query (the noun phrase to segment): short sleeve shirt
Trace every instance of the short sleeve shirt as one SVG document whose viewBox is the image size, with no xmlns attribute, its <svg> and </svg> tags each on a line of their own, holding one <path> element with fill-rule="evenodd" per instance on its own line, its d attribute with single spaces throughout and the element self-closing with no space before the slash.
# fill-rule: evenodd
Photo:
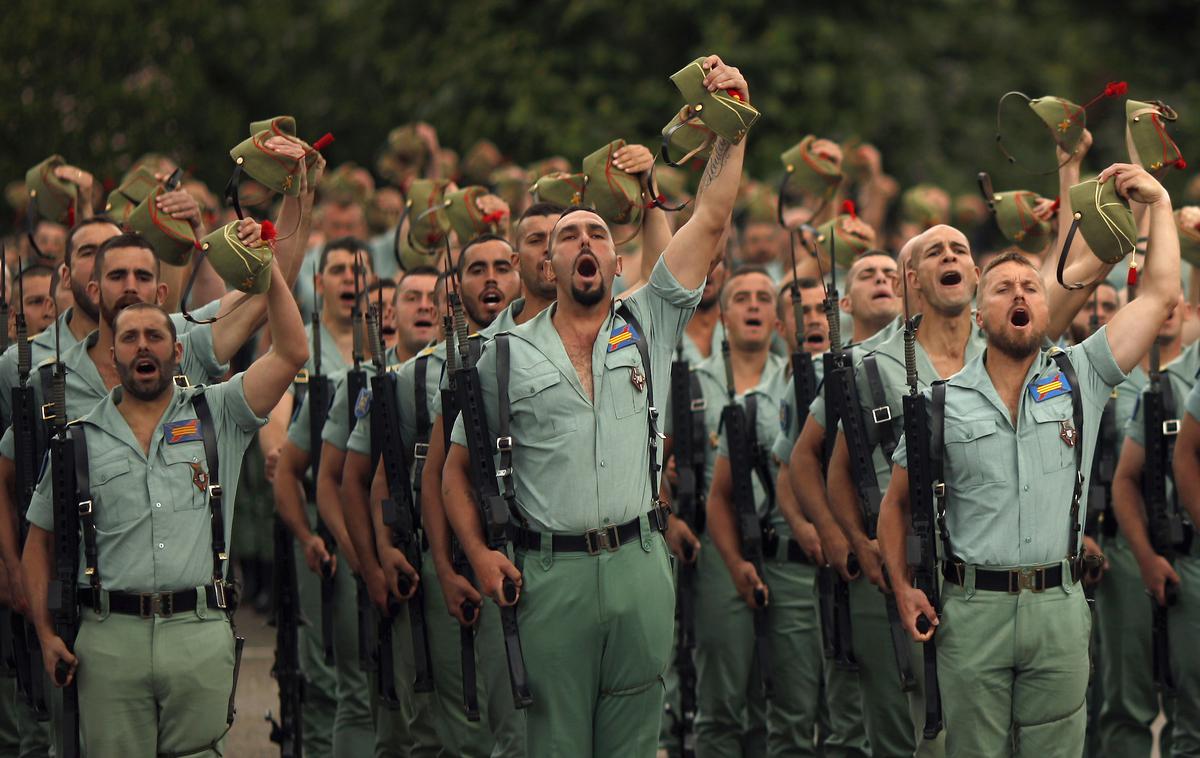
<svg viewBox="0 0 1200 758">
<path fill-rule="evenodd" d="M 1200 373 L 1200 343 L 1194 343 L 1188 347 L 1173 361 L 1162 369 L 1162 376 L 1170 381 L 1172 397 L 1174 404 L 1173 410 L 1168 412 L 1167 418 L 1182 419 L 1190 395 Z M 1149 377 L 1136 398 L 1133 411 L 1124 427 L 1125 436 L 1134 441 L 1140 446 L 1145 447 L 1145 418 L 1143 410 L 1142 395 L 1149 386 Z"/>
</svg>

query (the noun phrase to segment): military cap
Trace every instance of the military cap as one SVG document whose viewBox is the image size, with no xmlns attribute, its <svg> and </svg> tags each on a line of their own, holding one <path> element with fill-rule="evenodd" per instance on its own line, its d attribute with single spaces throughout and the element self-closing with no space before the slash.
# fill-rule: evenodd
<svg viewBox="0 0 1200 758">
<path fill-rule="evenodd" d="M 1049 221 L 1040 220 L 1033 214 L 1033 208 L 1042 198 L 1032 191 L 1017 190 L 997 193 L 990 198 L 989 204 L 994 214 L 997 225 L 1004 237 L 1022 250 L 1031 253 L 1039 253 L 1045 249 L 1052 237 L 1053 231 Z"/>
<path fill-rule="evenodd" d="M 439 252 L 450 229 L 449 221 L 446 217 L 446 211 L 444 194 L 449 182 L 442 180 L 418 179 L 412 182 L 406 200 L 406 212 L 409 223 L 407 242 L 412 249 L 426 255 Z"/>
<path fill-rule="evenodd" d="M 153 170 L 144 164 L 136 167 L 126 174 L 119 185 L 108 196 L 105 209 L 106 214 L 118 224 L 125 224 L 133 210 L 160 184 Z"/>
<path fill-rule="evenodd" d="M 1115 179 L 1100 183 L 1095 177 L 1070 187 L 1069 196 L 1074 215 L 1074 221 L 1089 247 L 1097 257 L 1106 263 L 1116 263 L 1135 250 L 1138 235 L 1136 223 L 1127 201 L 1117 193 Z"/>
<path fill-rule="evenodd" d="M 365 204 L 370 201 L 373 190 L 361 178 L 364 171 L 355 162 L 344 162 L 331 171 L 327 171 L 321 179 L 320 188 L 323 197 L 331 195 L 361 204 Z"/>
<path fill-rule="evenodd" d="M 56 176 L 54 172 L 56 168 L 65 165 L 65 160 L 60 155 L 52 155 L 27 171 L 25 177 L 26 192 L 29 200 L 27 210 L 32 220 L 43 219 L 70 226 L 74 223 L 76 206 L 79 200 L 77 186 Z"/>
<path fill-rule="evenodd" d="M 251 122 L 249 126 L 249 134 L 252 136 L 263 131 L 269 131 L 276 135 L 284 135 L 293 137 L 297 136 L 297 131 L 296 122 L 293 116 L 284 115 L 262 120 Z"/>
<path fill-rule="evenodd" d="M 542 202 L 551 202 L 566 207 L 584 204 L 585 191 L 589 180 L 585 174 L 572 174 L 556 172 L 541 177 L 534 183 L 530 190 L 536 200 Z"/>
<path fill-rule="evenodd" d="M 813 135 L 807 135 L 798 143 L 780 155 L 785 173 L 780 189 L 781 194 L 792 188 L 829 198 L 841 182 L 843 177 L 839 161 L 834 156 L 820 152 L 815 149 L 818 138 Z"/>
<path fill-rule="evenodd" d="M 717 135 L 702 122 L 697 119 L 689 106 L 685 106 L 662 130 L 662 147 L 660 153 L 667 165 L 672 167 L 679 166 L 694 158 L 703 160 L 708 158 Z"/>
<path fill-rule="evenodd" d="M 307 177 L 310 187 L 314 183 L 315 177 L 317 153 L 334 138 L 328 133 L 311 146 L 303 143 L 307 152 L 302 160 L 293 159 L 267 147 L 267 141 L 276 136 L 292 136 L 283 129 L 291 117 L 278 117 L 269 121 L 271 127 L 255 133 L 232 149 L 229 154 L 239 169 L 272 192 L 297 197 L 300 192 L 299 171 L 307 170 Z"/>
<path fill-rule="evenodd" d="M 947 223 L 950 203 L 950 198 L 943 189 L 931 184 L 919 184 L 905 191 L 901 196 L 900 207 L 902 219 L 926 228 Z"/>
<path fill-rule="evenodd" d="M 708 72 L 703 65 L 705 58 L 698 58 L 671 76 L 672 80 L 691 110 L 692 115 L 700 120 L 715 133 L 733 144 L 739 144 L 760 115 L 759 111 L 736 95 L 726 91 L 710 92 L 702 83 Z"/>
<path fill-rule="evenodd" d="M 261 241 L 252 246 L 247 245 L 238 238 L 238 221 L 233 221 L 210 233 L 201 240 L 200 247 L 213 268 L 228 286 L 249 294 L 262 294 L 270 288 L 273 252 L 267 241 Z"/>
<path fill-rule="evenodd" d="M 986 221 L 989 214 L 987 205 L 984 200 L 974 193 L 961 194 L 954 197 L 952 205 L 953 210 L 952 215 L 954 225 L 964 231 L 971 230 L 981 225 Z"/>
<path fill-rule="evenodd" d="M 1086 127 L 1086 113 L 1088 108 L 1104 98 L 1124 94 L 1128 88 L 1126 82 L 1109 82 L 1103 91 L 1082 106 L 1059 96 L 1045 96 L 1032 99 L 1022 92 L 1007 92 L 999 101 L 997 115 L 997 144 L 1011 163 L 1018 164 L 1036 173 L 1051 173 L 1058 169 L 1061 161 L 1051 145 L 1069 156 L 1075 152 Z"/>
<path fill-rule="evenodd" d="M 586 178 L 586 199 L 596 210 L 598 214 L 610 224 L 640 224 L 643 212 L 641 182 L 637 177 L 615 167 L 612 162 L 615 153 L 626 145 L 625 139 L 617 139 L 593 152 L 583 159 L 583 171 Z"/>
<path fill-rule="evenodd" d="M 177 266 L 187 265 L 197 244 L 194 229 L 187 220 L 174 218 L 168 214 L 159 210 L 156 199 L 168 191 L 163 185 L 156 183 L 154 187 L 129 214 L 125 223 L 126 227 L 141 234 L 151 245 L 157 258 L 167 264 Z"/>
<path fill-rule="evenodd" d="M 493 172 L 503 164 L 504 160 L 502 154 L 495 144 L 489 140 L 483 139 L 476 142 L 467 152 L 460 163 L 461 177 L 464 183 L 484 185 L 490 178 Z"/>
<path fill-rule="evenodd" d="M 504 214 L 486 214 L 478 207 L 478 200 L 489 193 L 485 187 L 476 185 L 458 189 L 444 195 L 444 215 L 449 226 L 455 233 L 460 244 L 464 244 L 470 240 L 484 234 L 496 234 L 502 232 L 504 225 Z"/>
<path fill-rule="evenodd" d="M 856 258 L 874 247 L 874 236 L 862 222 L 858 224 L 851 223 L 857 220 L 856 216 L 848 213 L 839 215 L 817 228 L 814 242 L 826 253 L 833 251 L 835 265 L 844 269 L 850 268 Z"/>
<path fill-rule="evenodd" d="M 1126 100 L 1126 122 L 1129 134 L 1140 164 L 1149 171 L 1157 172 L 1169 167 L 1184 169 L 1186 164 L 1178 147 L 1166 131 L 1165 122 L 1174 122 L 1178 117 L 1173 109 L 1160 101 L 1147 101 Z"/>
<path fill-rule="evenodd" d="M 1200 207 L 1194 206 L 1186 206 L 1175 211 L 1175 218 L 1178 230 L 1182 258 L 1193 266 L 1200 266 Z"/>
<path fill-rule="evenodd" d="M 528 171 L 513 163 L 494 170 L 487 181 L 494 189 L 497 195 L 503 199 L 510 207 L 516 209 L 522 205 L 530 184 L 530 177 Z"/>
<path fill-rule="evenodd" d="M 413 124 L 409 124 L 393 128 L 389 133 L 385 145 L 381 150 L 376 161 L 376 168 L 380 176 L 397 186 L 402 186 L 409 178 L 419 174 L 429 160 L 428 147 Z"/>
</svg>

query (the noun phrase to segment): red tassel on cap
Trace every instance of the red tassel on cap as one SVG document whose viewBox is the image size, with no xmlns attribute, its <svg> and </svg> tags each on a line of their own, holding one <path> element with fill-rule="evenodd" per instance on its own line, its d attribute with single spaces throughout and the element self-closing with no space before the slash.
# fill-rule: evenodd
<svg viewBox="0 0 1200 758">
<path fill-rule="evenodd" d="M 724 92 L 730 97 L 740 102 L 742 101 L 741 93 L 735 90 L 729 89 Z"/>
<path fill-rule="evenodd" d="M 1107 83 L 1104 93 L 1105 97 L 1110 97 L 1127 94 L 1128 89 L 1128 84 L 1124 81 L 1115 81 Z"/>
<path fill-rule="evenodd" d="M 1138 275 L 1137 267 L 1135 262 L 1131 261 L 1127 274 L 1127 285 L 1132 287 L 1137 285 Z"/>
<path fill-rule="evenodd" d="M 1061 203 L 1061 197 L 1056 197 L 1053 202 L 1051 206 L 1051 211 L 1056 212 L 1060 209 Z"/>
<path fill-rule="evenodd" d="M 1187 168 L 1187 162 L 1182 158 L 1178 158 L 1173 164 L 1175 168 L 1179 170 L 1183 170 Z"/>
<path fill-rule="evenodd" d="M 274 224 L 270 220 L 266 220 L 261 223 L 260 237 L 263 241 L 268 242 L 275 240 L 277 236 L 277 230 Z"/>
<path fill-rule="evenodd" d="M 75 222 L 75 209 L 73 205 L 68 207 L 67 213 L 66 226 L 69 228 L 74 226 Z"/>
<path fill-rule="evenodd" d="M 482 220 L 486 224 L 499 224 L 507 214 L 502 210 L 497 210 L 497 211 L 490 213 L 484 215 Z"/>
<path fill-rule="evenodd" d="M 313 144 L 313 149 L 317 151 L 321 151 L 330 144 L 334 142 L 334 136 L 330 133 L 326 133 Z"/>
<path fill-rule="evenodd" d="M 857 219 L 855 203 L 851 200 L 848 199 L 843 201 L 842 206 L 843 212 L 849 215 L 853 219 Z"/>
</svg>

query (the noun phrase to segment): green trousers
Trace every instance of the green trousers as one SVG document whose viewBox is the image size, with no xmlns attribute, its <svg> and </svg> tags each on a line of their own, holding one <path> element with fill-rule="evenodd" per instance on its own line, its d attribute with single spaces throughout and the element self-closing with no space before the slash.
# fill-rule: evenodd
<svg viewBox="0 0 1200 758">
<path fill-rule="evenodd" d="M 936 633 L 940 685 L 946 724 L 946 753 L 950 758 L 1014 756 L 1021 758 L 1078 758 L 1083 752 L 1086 723 L 1085 698 L 1089 672 L 1088 645 L 1092 619 L 1080 584 L 1034 592 L 1026 590 L 1015 594 L 974 590 L 974 567 L 967 567 L 964 586 L 944 584 L 941 622 Z"/>
<path fill-rule="evenodd" d="M 1154 688 L 1151 663 L 1151 606 L 1134 556 L 1126 540 L 1119 534 L 1103 541 L 1103 551 L 1109 562 L 1109 569 L 1095 590 L 1095 602 L 1100 641 L 1104 650 L 1099 671 L 1102 680 L 1103 702 L 1099 717 L 1099 729 L 1103 755 L 1141 757 L 1150 756 L 1152 744 L 1151 724 L 1159 714 L 1159 697 Z M 1167 707 L 1168 719 L 1159 740 L 1166 746 L 1171 731 L 1170 714 L 1173 708 Z"/>
<path fill-rule="evenodd" d="M 830 660 L 822 658 L 822 703 L 818 716 L 820 745 L 825 758 L 866 758 L 871 755 L 863 717 L 862 696 L 857 672 L 841 669 Z M 819 620 L 818 589 L 814 581 L 814 612 Z"/>
<path fill-rule="evenodd" d="M 20 717 L 20 709 L 24 707 L 17 691 L 16 677 L 0 676 L 0 755 L 13 756 L 19 756 L 21 744 Z"/>
<path fill-rule="evenodd" d="M 368 673 L 361 668 L 359 658 L 357 584 L 348 564 L 342 560 L 334 576 L 334 602 L 335 692 L 337 705 L 333 722 L 332 745 L 334 758 L 356 758 L 369 755 L 375 744 L 374 723 L 370 703 Z"/>
<path fill-rule="evenodd" d="M 1193 547 L 1191 556 L 1179 556 L 1173 564 L 1180 578 L 1178 604 L 1170 609 L 1168 628 L 1171 670 L 1177 690 L 1170 756 L 1200 756 L 1200 658 L 1197 654 L 1197 633 L 1200 629 L 1200 549 Z"/>
<path fill-rule="evenodd" d="M 306 678 L 305 695 L 302 711 L 304 755 L 308 758 L 332 758 L 334 724 L 337 708 L 336 688 L 337 680 L 334 668 L 324 662 L 321 619 L 320 578 L 309 570 L 305 562 L 302 546 L 296 543 L 293 550 L 301 612 L 306 622 L 299 629 L 299 646 L 300 668 Z"/>
<path fill-rule="evenodd" d="M 518 553 L 518 566 L 524 573 L 518 614 L 533 703 L 527 712 L 527 755 L 531 758 L 631 756 L 637 758 L 655 756 L 663 697 L 662 675 L 669 663 L 675 598 L 670 562 L 665 541 L 641 516 L 641 540 L 624 544 L 619 550 L 594 556 L 577 553 L 552 553 L 550 535 L 543 535 L 541 549 Z"/>
<path fill-rule="evenodd" d="M 884 595 L 863 576 L 849 583 L 853 647 L 859 664 L 859 674 L 865 727 L 873 756 L 940 756 L 945 754 L 943 734 L 934 740 L 926 740 L 921 736 L 924 725 L 924 673 L 922 663 L 922 646 L 910 642 L 908 648 L 916 689 L 909 693 L 903 692 Z"/>
<path fill-rule="evenodd" d="M 413 689 L 415 674 L 409 615 L 406 609 L 402 609 L 392 622 L 392 644 L 394 667 L 394 676 L 398 698 L 398 707 L 390 708 L 384 705 L 378 696 L 377 684 L 372 676 L 371 700 L 376 725 L 374 754 L 376 758 L 449 758 L 450 753 L 443 751 L 435 726 L 434 693 L 416 693 Z"/>
<path fill-rule="evenodd" d="M 156 756 L 165 752 L 194 756 L 218 756 L 227 727 L 227 711 L 232 688 L 235 653 L 233 632 L 223 612 L 205 608 L 201 594 L 201 607 L 192 612 L 151 619 L 108 613 L 105 600 L 102 616 L 84 608 L 74 651 L 78 657 L 77 680 L 80 709 L 81 746 L 89 758 Z"/>
</svg>

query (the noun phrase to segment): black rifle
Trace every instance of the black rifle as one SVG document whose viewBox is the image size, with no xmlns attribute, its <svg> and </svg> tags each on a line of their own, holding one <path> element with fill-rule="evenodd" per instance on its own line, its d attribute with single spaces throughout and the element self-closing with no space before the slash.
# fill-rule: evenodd
<svg viewBox="0 0 1200 758">
<path fill-rule="evenodd" d="M 276 637 L 275 657 L 271 673 L 276 680 L 279 690 L 279 718 L 277 722 L 268 710 L 266 720 L 271 724 L 270 741 L 279 745 L 282 758 L 302 758 L 303 732 L 302 705 L 305 699 L 306 679 L 300 665 L 299 648 L 299 628 L 304 622 L 300 608 L 296 569 L 293 559 L 293 537 L 281 518 L 276 515 L 273 527 L 273 537 L 275 556 L 275 569 L 273 573 L 273 621 Z"/>
<path fill-rule="evenodd" d="M 904 340 L 906 381 L 910 391 L 903 397 L 904 428 L 907 450 L 911 520 L 911 532 L 906 542 L 907 561 L 912 571 L 912 585 L 924 593 L 935 613 L 940 613 L 940 597 L 937 573 L 937 557 L 936 534 L 939 526 L 945 536 L 945 485 L 943 479 L 943 424 L 945 384 L 940 381 L 933 383 L 935 418 L 930 422 L 929 404 L 919 390 L 916 366 L 915 339 L 916 320 L 907 313 L 906 287 Z M 925 721 L 922 732 L 926 739 L 934 739 L 942 728 L 942 712 L 937 670 L 936 640 L 932 638 L 923 643 Z M 926 634 L 932 627 L 932 620 L 922 616 L 915 621 L 918 631 Z M 948 549 L 946 559 L 951 559 Z"/>
<path fill-rule="evenodd" d="M 384 523 L 391 529 L 391 545 L 403 552 L 407 561 L 419 572 L 422 563 L 420 525 L 417 507 L 412 496 L 409 459 L 401 438 L 399 409 L 396 400 L 396 375 L 387 370 L 380 322 L 381 310 L 373 307 L 368 323 L 375 373 L 371 380 L 373 410 L 371 416 L 372 460 L 382 460 L 389 495 L 381 503 Z M 433 692 L 432 665 L 424 607 L 423 586 L 419 583 L 407 603 L 410 621 L 415 672 L 414 692 Z M 392 636 L 394 620 L 402 605 L 390 600 L 388 611 L 378 621 L 377 688 L 384 705 L 398 709 L 400 701 L 395 681 Z M 405 575 L 400 580 L 401 592 L 408 592 L 412 585 Z"/>
<path fill-rule="evenodd" d="M 1149 383 L 1142 397 L 1145 444 L 1145 459 L 1142 480 L 1142 494 L 1147 515 L 1149 536 L 1153 549 L 1166 560 L 1173 563 L 1179 547 L 1184 541 L 1184 525 L 1180 515 L 1167 497 L 1166 480 L 1170 473 L 1174 439 L 1179 430 L 1179 420 L 1167 417 L 1174 414 L 1174 400 L 1169 377 L 1164 382 L 1159 364 L 1159 349 L 1156 343 L 1150 350 Z M 1161 605 L 1152 597 L 1152 656 L 1153 678 L 1156 688 L 1165 694 L 1173 694 L 1176 685 L 1170 667 L 1168 624 L 1169 609 L 1178 603 L 1179 596 L 1177 584 L 1167 582 L 1164 587 L 1165 604 Z"/>
<path fill-rule="evenodd" d="M 459 361 L 453 375 L 456 402 L 466 429 L 473 488 L 489 548 L 509 554 L 510 559 L 508 528 L 510 515 L 512 438 L 507 433 L 506 410 L 501 412 L 501 436 L 495 437 L 489 432 L 478 371 L 471 355 L 469 335 L 461 303 L 456 292 L 450 291 L 447 299 L 453 315 Z M 514 706 L 519 709 L 528 707 L 532 702 L 520 639 L 516 605 L 500 606 L 500 615 Z M 507 335 L 497 337 L 498 373 L 507 384 Z M 501 494 L 494 454 L 497 450 L 505 461 L 505 493 Z M 505 579 L 503 585 L 504 598 L 511 603 L 517 598 L 516 585 L 509 579 Z M 506 388 L 501 387 L 501 401 L 506 404 Z M 447 346 L 447 357 L 456 346 L 451 344 Z"/>
<path fill-rule="evenodd" d="M 311 323 L 312 335 L 312 361 L 313 369 L 308 378 L 310 468 L 314 497 L 319 474 L 323 427 L 329 412 L 332 399 L 330 379 L 322 373 L 320 310 L 322 304 L 314 297 L 314 306 Z M 334 664 L 334 620 L 333 616 L 334 590 L 332 559 L 322 562 L 320 585 L 321 611 L 321 634 L 324 662 L 328 665 Z M 316 532 L 323 542 L 328 553 L 332 555 L 336 549 L 334 538 L 317 511 Z M 318 274 L 314 273 L 314 293 Z"/>
<path fill-rule="evenodd" d="M 34 386 L 30 383 L 32 358 L 23 303 L 23 279 L 18 278 L 18 296 L 20 304 L 14 318 L 16 335 L 18 382 L 11 390 L 11 419 L 14 438 L 14 465 L 16 500 L 18 509 L 19 545 L 23 547 L 29 530 L 27 510 L 37 483 L 38 469 L 46 444 L 44 428 L 37 420 Z M 46 678 L 41 674 L 43 666 L 40 644 L 34 626 L 19 614 L 10 614 L 13 660 L 19 692 L 32 709 L 36 720 L 44 721 L 50 718 L 45 689 Z"/>
<path fill-rule="evenodd" d="M 835 269 L 831 266 L 829 284 L 821 277 L 824 294 L 822 307 L 827 321 L 831 349 L 822 356 L 824 376 L 823 388 L 825 399 L 826 420 L 822 459 L 823 473 L 827 474 L 828 466 L 836 439 L 838 424 L 846 404 L 846 392 L 856 404 L 852 353 L 842 347 Z M 842 670 L 855 672 L 859 669 L 853 648 L 849 584 L 832 565 L 818 567 L 817 584 L 824 656 Z M 803 352 L 798 344 L 802 318 L 802 306 L 798 284 L 793 281 L 792 290 L 793 308 L 797 331 L 797 353 Z M 809 365 L 804 367 L 797 354 L 793 356 L 793 377 L 797 376 L 797 365 L 811 373 L 811 357 L 804 353 Z M 808 404 L 801 410 L 800 384 L 797 380 L 796 389 L 797 414 L 808 415 Z M 789 242 L 792 261 L 795 270 L 795 234 L 789 231 Z M 812 253 L 820 271 L 820 252 L 813 249 Z M 830 244 L 832 256 L 836 243 L 831 236 Z M 815 385 L 811 393 L 815 398 Z"/>
<path fill-rule="evenodd" d="M 753 565 L 761 581 L 764 575 L 764 526 L 757 513 L 753 488 L 753 480 L 756 464 L 756 430 L 751 428 L 746 409 L 735 401 L 736 392 L 728 338 L 722 341 L 727 387 L 727 402 L 722 411 L 720 423 L 726 436 L 731 473 L 732 499 L 739 529 L 742 557 Z M 770 659 L 769 636 L 765 590 L 755 589 L 754 596 L 753 622 L 755 659 L 764 697 L 770 698 L 772 694 L 772 673 Z"/>
<path fill-rule="evenodd" d="M 69 650 L 73 651 L 79 627 L 78 585 L 81 513 L 91 513 L 92 501 L 80 502 L 79 493 L 89 488 L 80 486 L 80 473 L 86 476 L 89 463 L 84 449 L 84 460 L 76 460 L 77 451 L 73 436 L 68 432 L 65 377 L 56 329 L 56 358 L 51 375 L 50 396 L 42 409 L 42 417 L 49 426 L 49 449 L 54 518 L 53 540 L 55 568 L 49 589 L 49 609 L 52 615 L 56 634 L 61 638 Z M 63 687 L 63 710 L 56 723 L 62 758 L 76 758 L 80 755 L 79 732 L 79 703 L 77 685 L 73 679 L 71 685 Z M 69 673 L 67 663 L 60 661 L 54 673 L 58 684 L 63 686 Z"/>
<path fill-rule="evenodd" d="M 705 431 L 704 418 L 705 398 L 696 396 L 699 386 L 688 362 L 684 357 L 681 344 L 671 368 L 670 398 L 674 428 L 673 454 L 676 466 L 676 482 L 673 492 L 673 512 L 698 536 L 703 532 L 705 517 Z M 684 544 L 687 561 L 679 565 L 677 586 L 675 666 L 679 682 L 680 712 L 676 715 L 668 702 L 666 709 L 672 719 L 671 732 L 678 742 L 680 755 L 689 758 L 695 754 L 694 739 L 694 724 L 697 711 L 697 673 L 694 661 L 696 570 L 691 544 Z"/>
<path fill-rule="evenodd" d="M 360 277 L 365 273 L 360 259 L 361 253 L 356 252 L 354 258 L 354 295 L 351 320 L 352 350 L 352 366 L 345 378 L 347 393 L 347 428 L 352 431 L 356 425 L 357 419 L 356 407 L 358 400 L 367 387 L 367 376 L 363 367 L 364 357 L 364 325 L 362 307 L 364 291 L 360 284 Z M 376 664 L 377 642 L 373 638 L 373 632 L 377 626 L 364 579 L 356 577 L 356 600 L 358 655 L 360 669 L 365 672 L 374 671 Z M 323 605 L 323 619 L 326 612 Z M 384 358 L 381 352 L 378 359 Z"/>
</svg>

